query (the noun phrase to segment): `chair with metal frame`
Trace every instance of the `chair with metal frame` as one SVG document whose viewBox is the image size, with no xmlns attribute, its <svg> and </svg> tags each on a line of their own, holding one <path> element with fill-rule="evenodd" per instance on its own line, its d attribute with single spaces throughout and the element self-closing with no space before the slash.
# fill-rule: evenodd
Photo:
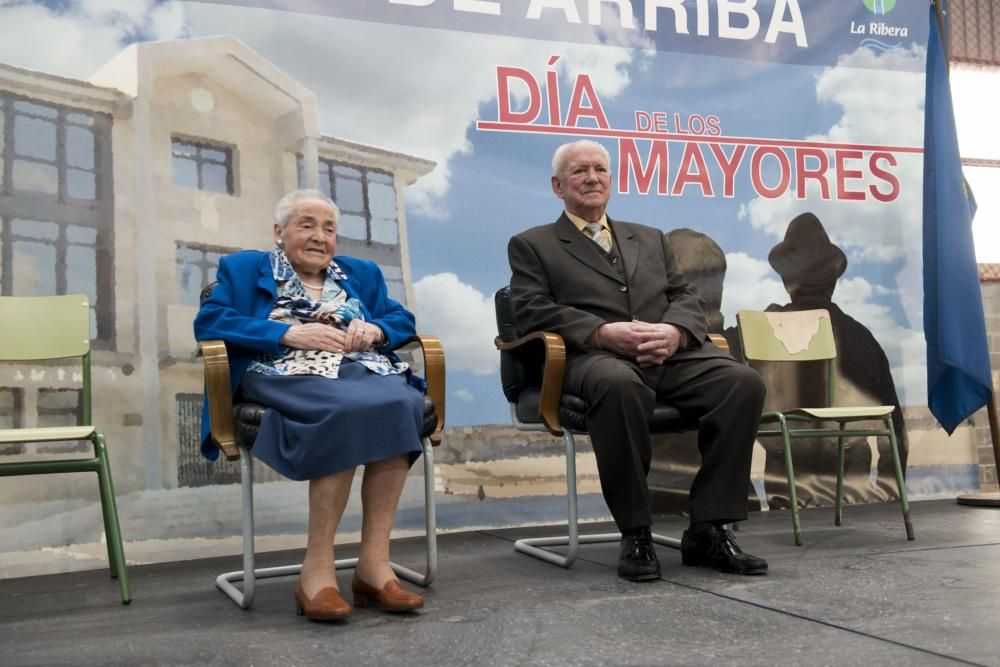
<svg viewBox="0 0 1000 667">
<path fill-rule="evenodd" d="M 204 359 L 205 389 L 209 405 L 212 438 L 228 461 L 240 460 L 242 508 L 243 570 L 224 573 L 217 577 L 216 586 L 243 609 L 250 609 L 254 599 L 257 579 L 295 575 L 301 571 L 301 564 L 255 569 L 253 502 L 253 469 L 251 451 L 265 407 L 258 404 L 242 400 L 239 394 L 233 398 L 225 343 L 219 339 L 199 342 L 200 353 Z M 433 446 L 440 445 L 445 415 L 445 363 L 443 350 L 438 337 L 417 335 L 406 343 L 419 345 L 423 354 L 426 389 L 422 438 L 424 473 L 426 534 L 426 568 L 423 574 L 394 562 L 389 563 L 397 575 L 420 586 L 429 586 L 435 579 L 437 568 L 436 518 L 434 492 Z M 336 570 L 355 568 L 358 558 L 335 560 Z M 203 302 L 215 284 L 209 286 L 201 293 Z M 243 582 L 242 591 L 233 584 Z"/>
<path fill-rule="evenodd" d="M 95 449 L 92 458 L 0 463 L 0 477 L 42 474 L 88 472 L 97 473 L 111 577 L 117 579 L 122 604 L 131 603 L 126 565 L 105 437 L 92 423 L 92 402 L 90 328 L 90 306 L 87 296 L 80 294 L 39 297 L 0 297 L 0 361 L 35 361 L 80 358 L 82 369 L 82 415 L 80 426 L 0 429 L 0 443 L 34 443 L 89 440 Z"/>
<path fill-rule="evenodd" d="M 514 546 L 517 551 L 566 568 L 570 568 L 578 557 L 578 544 L 614 543 L 620 540 L 620 533 L 579 535 L 577 511 L 575 434 L 587 434 L 585 419 L 588 406 L 584 399 L 563 391 L 565 368 L 565 346 L 562 337 L 552 332 L 538 332 L 522 335 L 515 324 L 509 287 L 505 286 L 496 292 L 494 297 L 498 331 L 495 344 L 501 354 L 501 379 L 504 393 L 509 403 L 513 423 L 516 429 L 526 431 L 547 431 L 554 436 L 562 438 L 566 453 L 568 535 L 519 539 Z M 687 418 L 671 405 L 658 400 L 649 424 L 651 433 L 674 433 L 698 430 L 697 420 Z M 679 550 L 681 540 L 653 533 L 653 542 Z M 711 334 L 712 342 L 728 352 L 728 345 L 722 336 Z M 545 547 L 568 546 L 565 556 Z"/>
<path fill-rule="evenodd" d="M 795 544 L 802 545 L 802 538 L 795 486 L 791 438 L 838 438 L 835 525 L 840 526 L 842 521 L 845 445 L 845 436 L 864 436 L 887 437 L 890 444 L 907 539 L 915 540 L 906 493 L 905 483 L 892 420 L 893 406 L 834 407 L 836 378 L 835 361 L 837 353 L 830 315 L 824 308 L 814 310 L 781 312 L 739 311 L 737 315 L 739 336 L 744 363 L 756 362 L 783 363 L 814 361 L 826 361 L 826 406 L 764 412 L 757 437 L 782 437 L 787 475 Z M 848 428 L 849 423 L 881 421 L 881 428 L 864 427 Z M 835 422 L 838 428 L 816 428 L 815 424 Z M 791 428 L 791 424 L 806 424 L 812 427 Z M 764 427 L 768 424 L 778 424 L 778 429 Z"/>
</svg>

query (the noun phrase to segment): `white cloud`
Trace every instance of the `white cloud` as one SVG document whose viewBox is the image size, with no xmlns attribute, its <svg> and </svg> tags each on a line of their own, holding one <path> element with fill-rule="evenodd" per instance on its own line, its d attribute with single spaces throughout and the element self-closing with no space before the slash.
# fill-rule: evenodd
<svg viewBox="0 0 1000 667">
<path fill-rule="evenodd" d="M 623 91 L 630 81 L 627 67 L 636 55 L 628 46 L 642 46 L 629 31 L 610 31 L 602 35 L 607 46 L 601 48 L 565 42 L 528 40 L 452 31 L 357 22 L 296 13 L 191 3 L 186 6 L 188 28 L 195 35 L 233 34 L 317 94 L 322 132 L 435 160 L 439 166 L 407 192 L 408 202 L 426 214 L 441 218 L 448 217 L 440 202 L 450 186 L 452 157 L 472 151 L 467 135 L 471 124 L 479 117 L 480 107 L 496 99 L 495 66 L 502 65 L 525 67 L 541 80 L 550 55 L 562 55 L 557 68 L 564 83 L 581 71 L 589 73 L 600 97 L 612 97 Z M 560 39 L 557 30 L 551 39 Z"/>
<path fill-rule="evenodd" d="M 464 283 L 453 273 L 442 273 L 427 276 L 415 283 L 416 313 L 421 329 L 440 337 L 445 353 L 448 370 L 463 370 L 482 375 L 496 372 L 499 368 L 499 354 L 493 344 L 496 333 L 496 321 L 492 298 Z"/>
<path fill-rule="evenodd" d="M 817 79 L 816 92 L 818 102 L 840 106 L 843 115 L 825 134 L 810 136 L 807 140 L 903 146 L 921 146 L 923 139 L 923 106 L 924 84 L 922 72 L 884 70 L 879 67 L 907 67 L 911 69 L 923 62 L 923 48 L 877 54 L 865 47 L 843 57 L 835 67 L 826 68 Z M 740 218 L 749 220 L 752 226 L 780 239 L 792 218 L 805 211 L 813 211 L 822 222 L 832 240 L 843 248 L 850 259 L 865 262 L 883 262 L 897 260 L 919 245 L 922 201 L 922 160 L 920 155 L 896 154 L 898 164 L 893 170 L 899 179 L 901 195 L 897 201 L 887 204 L 871 199 L 864 201 L 822 200 L 819 183 L 808 181 L 805 200 L 796 200 L 791 192 L 775 200 L 758 198 L 741 207 Z M 873 184 L 884 190 L 885 184 L 868 176 L 850 184 L 851 190 L 861 190 Z M 856 160 L 848 168 L 861 168 Z"/>
<path fill-rule="evenodd" d="M 475 400 L 475 396 L 467 389 L 463 388 L 459 388 L 453 392 L 453 396 L 459 400 L 465 402 L 472 402 Z"/>
<path fill-rule="evenodd" d="M 762 310 L 772 303 L 782 304 L 788 302 L 788 296 L 781 281 L 776 276 L 767 261 L 753 258 L 742 252 L 726 253 L 727 266 L 722 298 L 721 312 L 724 314 L 726 326 L 736 326 L 736 313 L 740 310 Z"/>
<path fill-rule="evenodd" d="M 925 405 L 927 401 L 927 388 L 926 343 L 923 332 L 917 330 L 901 328 L 899 332 L 900 336 L 898 340 L 900 363 L 892 365 L 891 370 L 901 405 Z"/>
<path fill-rule="evenodd" d="M 86 79 L 136 38 L 156 40 L 184 37 L 183 8 L 178 2 L 158 3 L 154 0 L 84 0 L 66 3 L 64 7 L 53 8 L 39 2 L 7 2 L 0 4 L 0 23 L 4 28 L 3 38 L 0 42 L 0 62 L 62 76 Z"/>
<path fill-rule="evenodd" d="M 843 115 L 829 131 L 816 138 L 842 142 L 877 143 L 914 146 L 922 145 L 924 85 L 923 64 L 925 53 L 924 47 L 914 46 L 907 50 L 901 49 L 878 53 L 863 47 L 841 58 L 836 66 L 824 69 L 817 80 L 816 90 L 818 102 L 837 105 L 843 109 Z"/>
</svg>

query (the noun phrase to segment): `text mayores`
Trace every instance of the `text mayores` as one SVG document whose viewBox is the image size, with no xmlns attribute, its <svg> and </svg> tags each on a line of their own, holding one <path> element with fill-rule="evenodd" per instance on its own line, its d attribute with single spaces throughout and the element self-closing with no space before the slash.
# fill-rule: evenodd
<svg viewBox="0 0 1000 667">
<path fill-rule="evenodd" d="M 499 66 L 497 72 L 498 121 L 477 121 L 477 130 L 612 139 L 617 142 L 617 192 L 679 197 L 690 192 L 707 197 L 735 197 L 738 177 L 742 174 L 756 195 L 770 200 L 790 194 L 799 199 L 817 195 L 825 200 L 894 202 L 901 195 L 901 182 L 897 175 L 898 154 L 921 153 L 921 148 L 738 136 L 725 136 L 720 117 L 714 114 L 685 114 L 635 110 L 635 129 L 612 129 L 588 74 L 578 74 L 564 109 L 555 70 L 548 69 L 543 83 L 523 68 Z M 552 68 L 560 58 L 553 55 L 547 65 Z"/>
<path fill-rule="evenodd" d="M 863 201 L 871 199 L 885 203 L 899 199 L 900 181 L 892 171 L 898 161 L 893 153 L 885 150 L 866 150 L 797 145 L 762 144 L 752 139 L 721 138 L 710 143 L 693 139 L 686 141 L 655 140 L 638 142 L 634 138 L 618 137 L 617 188 L 620 193 L 655 194 L 665 196 L 681 196 L 689 186 L 707 197 L 735 197 L 736 176 L 743 165 L 749 162 L 749 175 L 752 188 L 757 195 L 769 199 L 779 198 L 791 190 L 797 199 L 806 199 L 808 184 L 815 183 L 814 191 L 825 200 Z M 671 146 L 681 155 L 676 170 L 671 174 Z M 711 176 L 721 173 L 721 187 Z M 648 145 L 648 150 L 640 151 L 640 143 Z"/>
</svg>

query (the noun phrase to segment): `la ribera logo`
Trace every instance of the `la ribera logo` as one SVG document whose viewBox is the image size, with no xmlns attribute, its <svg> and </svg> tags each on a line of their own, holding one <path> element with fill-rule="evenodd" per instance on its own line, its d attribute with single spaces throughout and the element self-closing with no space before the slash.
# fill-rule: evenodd
<svg viewBox="0 0 1000 667">
<path fill-rule="evenodd" d="M 884 15 L 890 12 L 895 6 L 897 0 L 863 0 L 864 4 L 868 10 L 877 15 Z"/>
</svg>

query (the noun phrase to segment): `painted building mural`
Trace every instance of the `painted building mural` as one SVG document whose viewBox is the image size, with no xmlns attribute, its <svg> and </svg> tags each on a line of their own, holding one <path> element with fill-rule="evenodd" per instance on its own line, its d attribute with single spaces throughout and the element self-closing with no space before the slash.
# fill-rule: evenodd
<svg viewBox="0 0 1000 667">
<path fill-rule="evenodd" d="M 711 327 L 738 350 L 734 314 L 740 309 L 796 310 L 819 305 L 832 312 L 840 350 L 837 394 L 844 403 L 893 403 L 913 499 L 979 487 L 974 431 L 964 425 L 949 439 L 930 419 L 925 399 L 919 242 L 925 6 L 921 3 L 667 2 L 417 1 L 301 3 L 290 13 L 277 2 L 121 2 L 32 2 L 0 6 L 0 291 L 4 296 L 80 292 L 90 295 L 95 387 L 94 420 L 108 435 L 128 558 L 137 562 L 237 553 L 239 513 L 235 466 L 202 460 L 197 451 L 202 375 L 190 327 L 201 291 L 212 282 L 220 256 L 238 249 L 270 247 L 273 203 L 299 185 L 321 188 L 342 208 L 337 251 L 378 261 L 394 296 L 417 313 L 419 331 L 442 337 L 448 361 L 448 429 L 438 457 L 439 523 L 445 529 L 559 521 L 564 511 L 561 444 L 547 435 L 514 432 L 500 388 L 492 294 L 507 282 L 506 241 L 515 232 L 556 219 L 561 209 L 549 190 L 549 160 L 556 145 L 582 136 L 597 139 L 612 151 L 615 188 L 609 214 L 662 228 L 706 301 Z M 0 486 L 0 576 L 102 565 L 100 513 L 91 479 L 76 475 L 41 485 L 33 478 L 6 478 Z M 0 365 L 0 428 L 71 424 L 81 412 L 74 370 L 57 364 Z M 299 547 L 305 518 L 305 487 L 258 468 L 258 548 Z M 651 481 L 660 511 L 682 511 L 698 457 L 691 437 L 659 438 Z M 884 448 L 864 439 L 849 446 L 850 503 L 894 498 L 891 463 Z M 765 509 L 788 507 L 780 450 L 765 442 L 755 453 L 752 503 Z M 796 465 L 806 505 L 831 503 L 832 451 L 804 442 Z M 796 377 L 765 369 L 772 404 L 809 400 L 817 384 L 814 370 Z M 582 518 L 607 518 L 585 439 L 578 459 Z M 422 525 L 421 479 L 409 482 L 398 517 L 402 534 Z M 67 447 L 7 445 L 0 458 L 61 456 Z M 359 509 L 351 500 L 341 539 L 357 535 Z"/>
</svg>

